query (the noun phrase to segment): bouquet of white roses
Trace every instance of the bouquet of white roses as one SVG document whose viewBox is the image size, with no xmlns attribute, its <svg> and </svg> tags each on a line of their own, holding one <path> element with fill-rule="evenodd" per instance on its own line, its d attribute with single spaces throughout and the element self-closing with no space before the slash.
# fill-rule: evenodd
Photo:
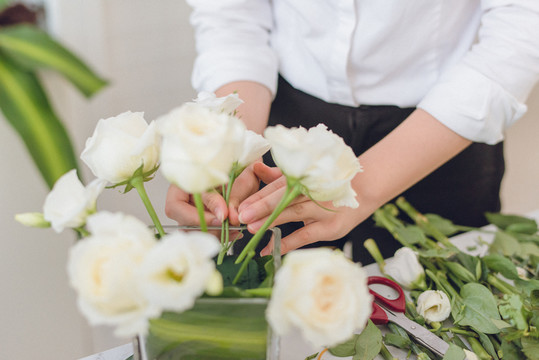
<svg viewBox="0 0 539 360">
<path fill-rule="evenodd" d="M 305 194 L 315 201 L 332 201 L 335 206 L 358 206 L 350 181 L 361 169 L 356 157 L 340 138 L 322 125 L 311 129 L 275 127 L 266 129 L 265 138 L 248 130 L 234 114 L 241 101 L 236 94 L 221 98 L 202 92 L 195 101 L 186 103 L 148 124 L 141 113 L 126 112 L 99 122 L 80 157 L 97 178 L 85 186 L 79 179 L 74 169 L 60 178 L 46 198 L 42 213 L 18 214 L 17 219 L 26 225 L 48 227 L 60 232 L 67 228 L 74 229 L 80 237 L 69 253 L 68 270 L 71 285 L 77 291 L 79 308 L 92 324 L 114 325 L 118 336 L 132 336 L 153 331 L 151 325 L 163 332 L 180 333 L 163 316 L 190 310 L 200 297 L 270 297 L 266 318 L 276 333 L 285 334 L 291 326 L 299 327 L 305 337 L 317 346 L 331 346 L 346 340 L 365 326 L 371 310 L 371 300 L 363 270 L 340 253 L 328 249 L 299 250 L 288 255 L 280 269 L 275 269 L 268 258 L 254 260 L 256 245 L 281 211 L 298 195 Z M 219 239 L 207 232 L 202 193 L 218 190 L 228 202 L 234 181 L 244 169 L 270 149 L 287 180 L 287 188 L 282 200 L 264 225 L 249 241 L 241 253 L 230 261 L 225 258 L 235 240 L 224 236 Z M 154 177 L 158 169 L 168 181 L 192 195 L 199 214 L 201 232 L 174 231 L 166 233 L 144 188 L 144 183 Z M 135 188 L 149 213 L 155 232 L 142 221 L 128 214 L 97 211 L 97 197 L 106 188 L 123 187 L 125 193 Z M 253 273 L 248 266 L 254 267 L 257 281 L 244 280 Z M 236 276 L 223 275 L 224 269 L 232 269 Z M 228 222 L 224 219 L 222 233 L 227 234 Z M 328 174 L 328 163 L 334 168 Z M 174 353 L 174 347 L 163 352 Z"/>
</svg>

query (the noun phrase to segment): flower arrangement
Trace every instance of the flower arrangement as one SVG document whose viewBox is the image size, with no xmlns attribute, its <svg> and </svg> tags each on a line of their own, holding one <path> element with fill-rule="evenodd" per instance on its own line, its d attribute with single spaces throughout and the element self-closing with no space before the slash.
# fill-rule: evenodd
<svg viewBox="0 0 539 360">
<path fill-rule="evenodd" d="M 265 317 L 277 334 L 284 335 L 292 325 L 298 327 L 307 340 L 318 346 L 333 346 L 350 338 L 354 332 L 364 329 L 370 314 L 372 298 L 369 294 L 363 269 L 340 253 L 327 249 L 298 250 L 286 256 L 283 265 L 276 269 L 269 256 L 255 259 L 255 249 L 262 236 L 282 210 L 298 195 L 303 194 L 316 201 L 332 201 L 335 206 L 358 207 L 350 181 L 361 169 L 357 158 L 343 140 L 322 125 L 310 129 L 275 127 L 267 128 L 264 137 L 247 130 L 234 111 L 241 101 L 235 93 L 220 99 L 209 93 L 201 93 L 196 100 L 184 104 L 148 124 L 141 113 L 126 112 L 114 117 L 100 120 L 80 156 L 97 178 L 86 186 L 79 180 L 75 168 L 61 176 L 46 198 L 42 213 L 18 214 L 17 220 L 28 226 L 52 227 L 57 233 L 72 228 L 80 237 L 69 253 L 68 272 L 71 285 L 77 292 L 79 308 L 91 324 L 114 325 L 116 335 L 130 337 L 140 334 L 165 332 L 171 319 L 189 310 L 198 311 L 197 302 L 199 298 L 242 297 L 270 297 Z M 287 187 L 282 200 L 262 227 L 252 237 L 238 256 L 227 260 L 234 239 L 225 235 L 218 239 L 208 231 L 202 197 L 204 192 L 219 191 L 228 202 L 233 183 L 246 167 L 261 157 L 270 147 L 275 161 L 286 177 Z M 144 188 L 144 184 L 155 176 L 158 169 L 167 180 L 192 195 L 198 211 L 201 232 L 165 231 Z M 97 210 L 97 199 L 104 189 L 119 187 L 125 192 L 135 189 L 146 207 L 155 231 L 142 221 L 130 215 Z M 228 235 L 228 220 L 223 218 L 222 233 Z M 257 281 L 245 280 L 255 267 Z"/>
</svg>

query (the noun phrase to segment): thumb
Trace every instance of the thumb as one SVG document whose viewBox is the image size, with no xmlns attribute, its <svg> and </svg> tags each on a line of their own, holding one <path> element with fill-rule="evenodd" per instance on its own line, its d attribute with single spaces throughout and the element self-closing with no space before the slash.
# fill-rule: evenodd
<svg viewBox="0 0 539 360">
<path fill-rule="evenodd" d="M 277 179 L 282 176 L 282 174 L 281 170 L 277 167 L 270 167 L 262 163 L 257 163 L 253 165 L 253 170 L 255 174 L 260 180 L 266 184 L 268 184 L 276 180 Z"/>
</svg>

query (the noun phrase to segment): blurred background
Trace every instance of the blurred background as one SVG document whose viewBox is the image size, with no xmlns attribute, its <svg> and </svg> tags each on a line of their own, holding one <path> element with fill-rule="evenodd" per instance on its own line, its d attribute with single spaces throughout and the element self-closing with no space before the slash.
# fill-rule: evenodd
<svg viewBox="0 0 539 360">
<path fill-rule="evenodd" d="M 41 74 L 52 101 L 74 142 L 76 155 L 80 153 L 99 119 L 114 116 L 127 110 L 144 112 L 148 121 L 197 96 L 190 84 L 190 75 L 195 54 L 192 30 L 188 21 L 190 9 L 182 0 L 163 0 L 151 2 L 146 0 L 33 0 L 34 5 L 44 8 L 45 26 L 50 34 L 82 58 L 111 84 L 88 101 L 60 76 L 45 71 Z M 48 190 L 17 134 L 0 115 L 0 156 L 3 161 L 0 182 L 0 345 L 0 359 L 76 359 L 128 342 L 115 339 L 108 328 L 90 328 L 77 310 L 75 295 L 69 287 L 65 268 L 68 250 L 74 240 L 73 233 L 66 232 L 60 236 L 51 230 L 26 228 L 14 221 L 13 216 L 17 213 L 41 210 Z M 528 102 L 529 112 L 507 133 L 506 148 L 507 170 L 503 185 L 503 211 L 522 214 L 539 208 L 539 88 L 535 88 Z M 114 190 L 106 190 L 98 200 L 99 209 L 124 210 L 150 222 L 135 192 L 123 195 Z M 168 224 L 163 209 L 168 184 L 159 175 L 146 186 L 162 220 Z M 83 176 L 86 181 L 93 179 L 89 170 L 83 166 Z"/>
</svg>

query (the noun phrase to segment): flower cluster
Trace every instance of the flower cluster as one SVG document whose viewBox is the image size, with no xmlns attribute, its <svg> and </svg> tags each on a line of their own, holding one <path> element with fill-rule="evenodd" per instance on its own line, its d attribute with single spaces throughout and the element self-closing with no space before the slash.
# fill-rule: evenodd
<svg viewBox="0 0 539 360">
<path fill-rule="evenodd" d="M 322 125 L 309 129 L 268 128 L 264 137 L 246 129 L 243 123 L 234 113 L 241 102 L 236 93 L 222 98 L 202 92 L 196 100 L 184 104 L 148 124 L 141 113 L 128 112 L 100 121 L 80 157 L 97 178 L 86 186 L 78 179 L 75 169 L 68 172 L 58 180 L 46 198 L 42 213 L 17 214 L 17 219 L 26 225 L 48 227 L 60 232 L 68 228 L 76 230 L 81 239 L 71 248 L 68 265 L 70 284 L 77 291 L 79 308 L 92 324 L 116 325 L 116 335 L 129 336 L 148 331 L 148 319 L 158 318 L 164 311 L 181 312 L 190 309 L 200 296 L 217 296 L 223 293 L 251 296 L 258 293 L 271 294 L 267 317 L 277 333 L 285 333 L 290 325 L 298 326 L 308 340 L 319 346 L 336 344 L 345 340 L 365 326 L 371 310 L 371 297 L 367 291 L 366 277 L 360 266 L 345 258 L 343 254 L 326 249 L 297 251 L 287 256 L 275 276 L 275 284 L 271 289 L 273 274 L 268 273 L 269 283 L 263 282 L 264 288 L 223 290 L 223 278 L 219 267 L 232 242 L 207 233 L 201 194 L 210 191 L 220 191 L 227 202 L 234 182 L 244 169 L 272 148 L 272 155 L 287 179 L 288 188 L 280 204 L 264 225 L 252 238 L 235 262 L 248 265 L 254 253 L 253 249 L 275 218 L 297 195 L 304 194 L 318 201 L 333 201 L 335 206 L 358 207 L 350 181 L 361 169 L 357 158 L 341 139 Z M 144 183 L 152 179 L 159 168 L 166 180 L 193 195 L 200 217 L 201 231 L 166 233 L 144 189 Z M 111 188 L 123 186 L 125 192 L 135 189 L 140 196 L 151 218 L 157 234 L 141 221 L 129 215 L 96 210 L 97 198 L 107 185 Z M 241 265 L 234 281 L 240 278 L 246 266 Z"/>
</svg>

